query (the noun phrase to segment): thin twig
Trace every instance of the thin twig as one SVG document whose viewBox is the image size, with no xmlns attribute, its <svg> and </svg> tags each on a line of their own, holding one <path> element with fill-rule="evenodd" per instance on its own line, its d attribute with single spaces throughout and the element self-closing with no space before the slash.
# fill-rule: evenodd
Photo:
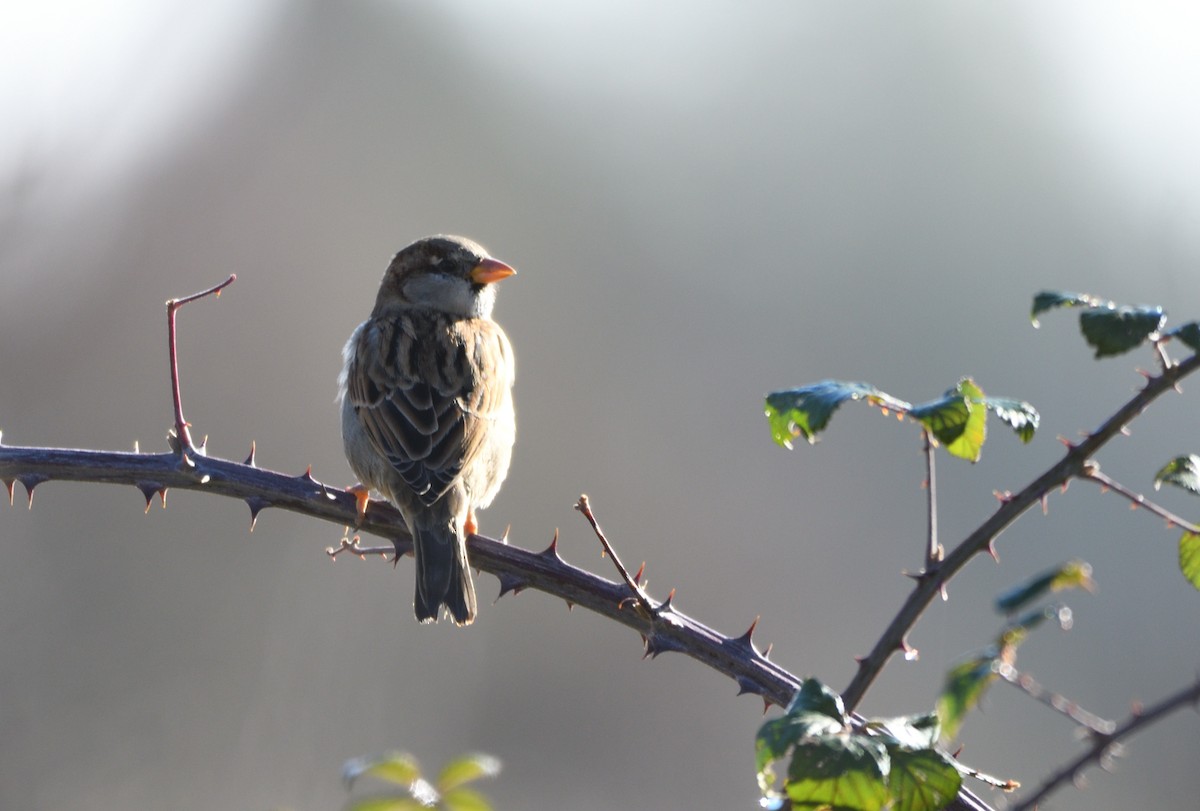
<svg viewBox="0 0 1200 811">
<path fill-rule="evenodd" d="M 624 581 L 631 591 L 634 599 L 646 618 L 652 618 L 655 614 L 655 608 L 649 597 L 624 566 L 613 548 L 600 528 L 590 506 L 587 494 L 582 494 L 574 508 L 585 517 Z"/>
<path fill-rule="evenodd" d="M 1118 494 L 1130 501 L 1133 506 L 1142 508 L 1191 533 L 1196 534 L 1200 533 L 1200 526 L 1186 520 L 1169 511 L 1143 496 L 1129 489 L 1100 471 L 1099 465 L 1087 465 L 1079 475 L 1082 479 L 1094 481 L 1103 488 Z"/>
<path fill-rule="evenodd" d="M 1012 811 L 1024 811 L 1037 807 L 1040 801 L 1066 783 L 1075 781 L 1086 767 L 1093 763 L 1102 764 L 1114 745 L 1164 716 L 1187 705 L 1194 705 L 1200 702 L 1200 679 L 1191 685 L 1147 709 L 1136 710 L 1108 735 L 1092 734 L 1092 744 L 1086 751 L 1057 771 L 1042 784 L 1036 792 L 1013 807 Z"/>
<path fill-rule="evenodd" d="M 180 453 L 195 452 L 196 448 L 190 434 L 190 425 L 185 421 L 182 410 L 178 367 L 176 317 L 178 309 L 188 303 L 210 295 L 219 296 L 221 291 L 236 280 L 236 274 L 231 274 L 225 281 L 209 289 L 181 298 L 171 299 L 166 302 L 167 314 L 171 379 L 175 422 L 175 435 L 180 446 Z"/>
<path fill-rule="evenodd" d="M 1029 675 L 1021 672 L 1008 663 L 1000 663 L 995 672 L 1001 679 L 1019 689 L 1031 698 L 1056 711 L 1088 730 L 1091 734 L 1110 735 L 1115 728 L 1115 723 L 1085 710 L 1075 702 L 1060 694 L 1047 690 Z"/>
<path fill-rule="evenodd" d="M 856 708 L 893 653 L 911 649 L 906 640 L 907 635 L 945 584 L 975 556 L 986 551 L 1000 534 L 1028 509 L 1081 472 L 1092 456 L 1146 409 L 1157 397 L 1176 388 L 1180 380 L 1200 367 L 1200 353 L 1171 366 L 1160 375 L 1148 379 L 1146 385 L 1078 445 L 1070 445 L 1062 459 L 1017 493 L 1005 499 L 995 511 L 950 552 L 932 576 L 917 579 L 913 590 L 868 654 L 859 659 L 859 668 L 842 695 L 848 709 Z"/>
<path fill-rule="evenodd" d="M 925 557 L 925 573 L 930 573 L 939 565 L 945 552 L 941 547 L 938 540 L 937 497 L 936 490 L 936 448 L 929 430 L 922 427 L 923 448 L 926 467 L 926 476 L 925 480 L 928 521 L 928 530 Z"/>
</svg>

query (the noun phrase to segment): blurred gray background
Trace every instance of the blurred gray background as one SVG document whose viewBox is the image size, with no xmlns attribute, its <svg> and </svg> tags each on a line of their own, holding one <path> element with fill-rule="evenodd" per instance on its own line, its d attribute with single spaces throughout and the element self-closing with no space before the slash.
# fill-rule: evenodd
<svg viewBox="0 0 1200 811">
<path fill-rule="evenodd" d="M 497 314 L 518 351 L 518 440 L 513 469 L 482 530 L 539 549 L 559 527 L 567 559 L 612 577 L 573 502 L 584 491 L 627 561 L 648 560 L 651 591 L 718 629 L 738 634 L 756 617 L 780 664 L 841 688 L 910 587 L 900 570 L 918 568 L 925 525 L 918 432 L 861 407 L 843 407 L 822 443 L 788 452 L 773 445 L 761 410 L 764 393 L 829 377 L 869 381 L 910 402 L 931 399 L 968 373 L 989 393 L 1031 400 L 1044 420 L 1030 447 L 996 425 L 979 465 L 939 458 L 942 540 L 951 545 L 994 509 L 993 490 L 1018 489 L 1062 453 L 1056 438 L 1093 427 L 1134 390 L 1150 352 L 1095 363 L 1067 312 L 1028 322 L 1031 294 L 1051 287 L 1167 306 L 1176 323 L 1200 316 L 1199 11 L 1184 2 L 579 3 L 554 8 L 533 2 L 8 3 L 0 13 L 0 427 L 8 444 L 163 450 L 171 417 L 163 302 L 239 274 L 226 294 L 180 314 L 185 412 L 214 455 L 241 459 L 255 439 L 261 466 L 349 485 L 333 398 L 342 342 L 368 311 L 391 253 L 428 232 L 466 233 L 521 271 L 502 286 Z M 502 809 L 753 808 L 753 741 L 762 705 L 682 655 L 643 661 L 636 634 L 536 592 L 491 603 L 497 580 L 480 576 L 481 616 L 473 628 L 419 627 L 411 617 L 412 564 L 325 558 L 341 528 L 268 510 L 251 536 L 244 504 L 177 490 L 147 514 L 134 488 L 47 483 L 32 508 L 0 508 L 0 808 L 338 809 L 342 760 L 391 748 L 411 750 L 429 770 L 466 750 L 495 753 L 506 767 L 485 789 Z M 1113 718 L 1194 678 L 1200 597 L 1176 571 L 1176 532 L 1079 482 L 1001 537 L 1001 566 L 977 559 L 912 634 L 921 660 L 891 663 L 863 709 L 888 715 L 929 709 L 946 668 L 994 635 L 993 595 L 1043 567 L 1077 556 L 1093 563 L 1100 593 L 1070 596 L 1076 629 L 1040 631 L 1019 662 L 1044 683 Z M 1117 774 L 1053 798 L 1056 809 L 1183 808 L 1200 790 L 1200 723 L 1185 713 L 1135 739 Z M 999 687 L 963 732 L 965 761 L 1029 786 L 1080 749 L 1068 722 Z M 1195 382 L 1158 403 L 1099 459 L 1109 474 L 1140 490 L 1171 455 L 1197 450 Z M 1195 500 L 1163 492 L 1165 505 L 1196 517 Z"/>
</svg>

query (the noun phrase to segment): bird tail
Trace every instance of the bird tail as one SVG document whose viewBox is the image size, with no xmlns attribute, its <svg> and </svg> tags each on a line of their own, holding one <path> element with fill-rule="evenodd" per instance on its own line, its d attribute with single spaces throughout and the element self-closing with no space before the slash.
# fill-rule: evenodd
<svg viewBox="0 0 1200 811">
<path fill-rule="evenodd" d="M 414 544 L 417 577 L 414 604 L 416 617 L 422 623 L 437 622 L 442 604 L 446 606 L 455 624 L 461 626 L 470 624 L 476 616 L 476 596 L 467 560 L 465 537 L 445 522 L 433 521 L 428 524 L 419 523 L 413 528 Z"/>
</svg>

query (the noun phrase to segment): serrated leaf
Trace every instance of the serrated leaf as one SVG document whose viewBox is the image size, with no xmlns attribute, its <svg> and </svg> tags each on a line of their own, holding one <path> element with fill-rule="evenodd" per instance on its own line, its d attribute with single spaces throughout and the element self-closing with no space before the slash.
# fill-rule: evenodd
<svg viewBox="0 0 1200 811">
<path fill-rule="evenodd" d="M 440 773 L 436 783 L 438 790 L 444 794 L 467 783 L 483 778 L 494 777 L 500 773 L 501 763 L 497 758 L 483 754 L 473 754 L 460 757 L 447 764 Z"/>
<path fill-rule="evenodd" d="M 946 755 L 931 748 L 912 749 L 905 747 L 897 749 L 889 749 L 891 769 L 888 778 L 888 786 L 893 808 L 908 811 L 940 811 L 954 801 L 962 783 L 962 776 L 955 765 Z"/>
<path fill-rule="evenodd" d="M 1154 476 L 1155 489 L 1157 489 L 1164 483 L 1170 484 L 1186 490 L 1194 494 L 1200 494 L 1200 456 L 1193 454 L 1174 458 L 1160 469 Z"/>
<path fill-rule="evenodd" d="M 1012 428 L 1023 442 L 1028 443 L 1033 437 L 1040 424 L 1040 415 L 1032 405 L 1026 402 L 1007 398 L 984 397 L 982 401 L 984 406 Z"/>
<path fill-rule="evenodd" d="M 1178 339 L 1194 351 L 1200 351 L 1200 322 L 1193 321 L 1182 325 L 1173 330 L 1168 333 L 1171 337 Z"/>
<path fill-rule="evenodd" d="M 1165 313 L 1161 307 L 1118 307 L 1110 303 L 1104 307 L 1088 310 L 1080 314 L 1080 326 L 1087 343 L 1096 350 L 1095 357 L 1099 358 L 1118 355 L 1133 349 L 1145 341 L 1150 335 L 1159 331 L 1165 322 Z"/>
<path fill-rule="evenodd" d="M 1035 576 L 1034 578 L 1007 591 L 998 596 L 995 602 L 996 611 L 1003 614 L 1011 614 L 1048 593 L 1070 588 L 1083 588 L 1091 592 L 1096 585 L 1092 579 L 1092 567 L 1084 561 L 1073 560 Z"/>
<path fill-rule="evenodd" d="M 954 738 L 967 713 L 977 705 L 988 687 L 997 677 L 995 673 L 996 652 L 991 653 L 968 660 L 954 667 L 947 675 L 942 694 L 938 699 L 937 712 L 945 738 Z"/>
<path fill-rule="evenodd" d="M 443 794 L 441 807 L 447 811 L 492 811 L 492 805 L 483 794 L 473 789 L 465 787 L 460 787 Z"/>
<path fill-rule="evenodd" d="M 986 439 L 986 424 L 987 408 L 983 404 L 984 394 L 970 378 L 965 378 L 938 400 L 912 407 L 908 415 L 918 421 L 953 455 L 974 462 L 979 460 L 982 446 Z"/>
<path fill-rule="evenodd" d="M 407 788 L 420 778 L 420 769 L 415 759 L 410 754 L 399 752 L 389 752 L 380 756 L 354 758 L 343 764 L 342 775 L 343 781 L 347 789 L 351 788 L 356 780 L 363 776 L 369 776 Z"/>
<path fill-rule="evenodd" d="M 887 776 L 889 769 L 889 757 L 884 746 L 863 736 L 831 736 L 817 741 L 802 742 L 794 748 L 785 790 L 795 809 L 832 809 L 836 811 L 880 811 L 888 801 Z"/>
<path fill-rule="evenodd" d="M 811 444 L 816 442 L 816 435 L 826 427 L 834 411 L 845 401 L 865 399 L 871 404 L 893 411 L 905 413 L 911 406 L 866 383 L 827 380 L 799 388 L 774 392 L 767 396 L 765 410 L 775 443 L 791 449 L 794 438 L 802 437 Z"/>
<path fill-rule="evenodd" d="M 1200 534 L 1193 533 L 1185 531 L 1180 539 L 1179 550 L 1179 560 L 1182 573 L 1194 587 L 1200 590 Z"/>
<path fill-rule="evenodd" d="M 1079 294 L 1062 291 L 1041 291 L 1034 296 L 1031 320 L 1035 327 L 1039 325 L 1037 316 L 1042 313 L 1055 308 L 1080 306 L 1095 307 L 1111 303 L 1086 294 Z"/>
</svg>

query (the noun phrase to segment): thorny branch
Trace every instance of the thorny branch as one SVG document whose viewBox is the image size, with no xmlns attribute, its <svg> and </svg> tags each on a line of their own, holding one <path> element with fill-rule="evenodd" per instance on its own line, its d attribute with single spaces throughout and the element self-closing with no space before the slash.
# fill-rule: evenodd
<svg viewBox="0 0 1200 811">
<path fill-rule="evenodd" d="M 914 588 L 868 655 L 860 658 L 858 670 L 843 694 L 846 707 L 851 710 L 857 706 L 894 652 L 911 650 L 906 639 L 908 633 L 947 582 L 975 556 L 992 550 L 994 542 L 1002 532 L 1027 510 L 1073 478 L 1081 476 L 1096 452 L 1121 432 L 1159 396 L 1176 388 L 1179 381 L 1200 367 L 1200 354 L 1195 354 L 1149 378 L 1144 386 L 1097 429 L 1078 444 L 1069 445 L 1064 457 L 1018 493 L 1006 497 L 995 511 L 951 551 L 936 570 L 918 578 Z"/>
<path fill-rule="evenodd" d="M 176 312 L 182 305 L 219 292 L 237 278 L 233 275 L 211 289 L 166 302 L 175 424 L 170 440 L 174 453 L 154 454 L 0 446 L 0 479 L 7 487 L 11 506 L 15 480 L 25 487 L 30 508 L 36 486 L 50 479 L 133 485 L 144 495 L 147 511 L 156 493 L 164 503 L 169 487 L 203 491 L 243 499 L 251 509 L 251 532 L 263 508 L 283 508 L 389 539 L 388 547 L 365 547 L 356 536 L 328 553 L 402 555 L 411 552 L 412 543 L 399 512 L 385 502 L 374 502 L 361 520 L 354 494 L 317 482 L 309 469 L 297 477 L 256 468 L 254 446 L 243 463 L 209 457 L 193 443 L 181 406 L 176 335 Z M 672 605 L 674 593 L 657 606 L 620 562 L 591 511 L 584 495 L 575 508 L 585 515 L 625 582 L 615 583 L 568 564 L 558 553 L 557 535 L 545 551 L 532 552 L 475 534 L 468 539 L 471 564 L 500 578 L 500 596 L 532 588 L 563 598 L 639 631 L 648 658 L 670 650 L 682 652 L 735 680 L 741 693 L 755 693 L 768 705 L 787 706 L 801 681 L 768 659 L 770 648 L 760 653 L 752 639 L 758 620 L 740 637 L 727 637 L 680 612 Z M 895 650 L 908 649 L 905 637 L 936 594 L 944 593 L 945 583 L 977 553 L 991 551 L 995 538 L 1027 509 L 1074 476 L 1092 479 L 1192 532 L 1196 528 L 1100 474 L 1091 456 L 1155 399 L 1200 365 L 1200 354 L 1174 365 L 1163 352 L 1162 374 L 1148 378 L 1146 386 L 1082 443 L 1070 446 L 1064 458 L 1015 496 L 1006 497 L 1000 507 L 946 557 L 938 542 L 932 442 L 926 433 L 929 539 L 925 571 L 918 576 L 915 589 L 869 655 L 860 660 L 860 669 L 844 694 L 845 707 L 852 711 Z M 1093 747 L 1050 778 L 1033 797 L 1017 807 L 1027 809 L 1094 761 L 1101 763 L 1117 741 L 1179 707 L 1200 700 L 1200 681 L 1143 713 L 1137 713 L 1109 735 L 1098 725 L 1092 727 Z M 987 811 L 988 806 L 964 788 L 950 808 L 968 811 Z M 639 610 L 622 610 L 633 599 Z"/>
<path fill-rule="evenodd" d="M 1090 465 L 1085 467 L 1081 473 L 1080 478 L 1098 483 L 1102 488 L 1116 493 L 1130 501 L 1132 508 L 1144 508 L 1150 512 L 1164 519 L 1170 524 L 1178 527 L 1194 534 L 1200 534 L 1200 527 L 1170 512 L 1156 503 L 1129 489 L 1105 474 L 1101 472 L 1098 465 Z"/>
</svg>

